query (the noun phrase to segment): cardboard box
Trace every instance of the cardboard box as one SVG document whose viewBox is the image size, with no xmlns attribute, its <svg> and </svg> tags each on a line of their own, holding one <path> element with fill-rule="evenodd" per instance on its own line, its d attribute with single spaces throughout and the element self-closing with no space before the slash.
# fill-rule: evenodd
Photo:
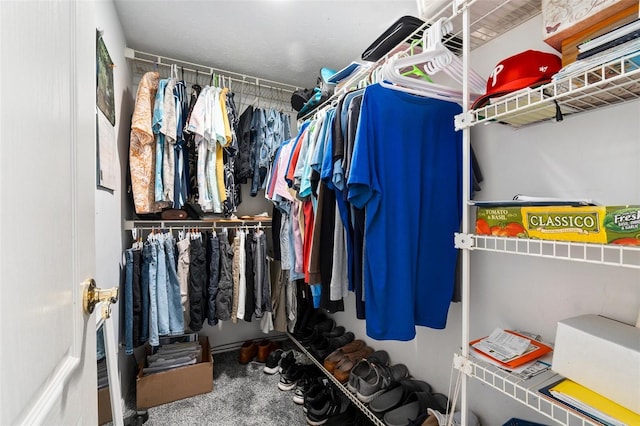
<svg viewBox="0 0 640 426">
<path fill-rule="evenodd" d="M 640 329 L 611 319 L 596 315 L 583 315 L 563 320 L 558 323 L 552 366 L 552 370 L 569 379 L 580 384 L 636 413 L 640 413 Z"/>
<path fill-rule="evenodd" d="M 137 409 L 148 408 L 200 394 L 211 392 L 213 388 L 213 361 L 207 336 L 200 336 L 199 341 L 202 347 L 202 357 L 201 362 L 167 371 L 146 375 L 142 371 L 143 363 L 139 367 L 139 372 L 136 380 L 137 402 Z"/>
<path fill-rule="evenodd" d="M 567 39 L 608 18 L 634 5 L 638 5 L 638 0 L 603 0 L 595 2 L 592 0 L 542 0 L 543 34 L 543 38 L 545 42 L 560 52 L 562 51 L 562 41 Z"/>
<path fill-rule="evenodd" d="M 537 206 L 535 207 L 478 207 L 476 218 L 476 234 L 483 235 L 580 242 L 605 244 L 640 245 L 640 206 Z"/>
<path fill-rule="evenodd" d="M 98 424 L 101 425 L 112 421 L 112 411 L 110 397 L 110 389 L 108 386 L 98 389 Z"/>
</svg>

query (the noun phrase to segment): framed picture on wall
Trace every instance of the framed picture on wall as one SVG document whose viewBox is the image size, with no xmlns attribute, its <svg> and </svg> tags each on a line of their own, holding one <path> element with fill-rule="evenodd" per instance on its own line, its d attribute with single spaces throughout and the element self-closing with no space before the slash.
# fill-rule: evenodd
<svg viewBox="0 0 640 426">
<path fill-rule="evenodd" d="M 114 65 L 111 59 L 108 51 L 101 36 L 100 31 L 96 31 L 96 62 L 97 84 L 96 100 L 98 108 L 102 111 L 112 125 L 115 126 L 115 106 L 114 93 L 113 70 Z"/>
</svg>

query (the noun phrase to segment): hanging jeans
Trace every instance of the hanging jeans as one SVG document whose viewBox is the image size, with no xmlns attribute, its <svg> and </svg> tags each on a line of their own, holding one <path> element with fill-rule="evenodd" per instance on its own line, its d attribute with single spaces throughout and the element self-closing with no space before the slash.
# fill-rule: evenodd
<svg viewBox="0 0 640 426">
<path fill-rule="evenodd" d="M 225 321 L 231 319 L 233 283 L 232 273 L 233 251 L 229 242 L 227 233 L 226 232 L 219 235 L 220 251 L 220 278 L 218 286 L 218 292 L 216 296 L 216 313 L 219 320 Z"/>
<path fill-rule="evenodd" d="M 168 281 L 166 261 L 164 241 L 165 241 L 165 234 L 159 234 L 156 236 L 157 256 L 156 294 L 157 302 L 158 331 L 159 335 L 166 335 L 170 333 L 169 318 L 168 295 Z"/>
<path fill-rule="evenodd" d="M 201 330 L 203 324 L 206 311 L 205 297 L 206 271 L 206 255 L 205 248 L 200 238 L 191 240 L 190 249 L 189 289 L 190 326 L 191 331 L 197 331 Z"/>
<path fill-rule="evenodd" d="M 168 303 L 169 327 L 171 335 L 184 334 L 184 319 L 181 302 L 181 292 L 176 269 L 175 250 L 175 240 L 171 234 L 167 234 L 164 241 L 165 249 L 167 273 L 168 293 L 167 291 Z"/>
<path fill-rule="evenodd" d="M 151 346 L 159 346 L 158 324 L 157 317 L 158 319 L 156 292 L 157 253 L 157 242 L 153 241 L 148 241 L 144 244 L 143 255 L 144 259 L 143 282 L 143 292 L 144 294 L 145 280 L 148 285 L 149 304 L 148 327 L 148 339 Z M 145 329 L 142 330 L 144 333 Z"/>
<path fill-rule="evenodd" d="M 218 285 L 220 274 L 220 247 L 217 234 L 209 232 L 207 234 L 208 237 L 210 254 L 209 259 L 209 272 L 208 295 L 207 301 L 208 305 L 208 323 L 212 326 L 218 324 L 218 319 L 216 315 L 216 299 L 218 291 Z"/>
<path fill-rule="evenodd" d="M 125 344 L 125 355 L 133 355 L 133 250 L 128 248 L 125 252 L 125 271 L 124 294 L 125 328 L 124 336 Z"/>
<path fill-rule="evenodd" d="M 270 276 L 269 278 L 267 267 L 266 250 L 266 236 L 263 231 L 259 231 L 254 234 L 254 239 L 255 243 L 253 255 L 254 265 L 254 274 L 256 287 L 256 294 L 261 294 L 261 312 L 272 312 L 271 301 L 271 291 L 269 283 Z M 258 308 L 256 305 L 256 315 L 258 318 Z"/>
</svg>

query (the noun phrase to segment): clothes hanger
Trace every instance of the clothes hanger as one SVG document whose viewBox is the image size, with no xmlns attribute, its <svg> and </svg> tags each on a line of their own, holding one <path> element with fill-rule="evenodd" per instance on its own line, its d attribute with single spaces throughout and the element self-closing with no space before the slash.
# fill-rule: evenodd
<svg viewBox="0 0 640 426">
<path fill-rule="evenodd" d="M 401 73 L 404 76 L 416 76 L 421 78 L 431 83 L 434 83 L 431 79 L 428 74 L 427 74 L 415 64 L 411 65 L 411 69 L 405 72 Z M 422 47 L 423 43 L 423 39 L 412 40 L 410 47 L 410 55 L 414 55 L 414 49 L 418 46 Z"/>
<path fill-rule="evenodd" d="M 457 82 L 461 84 L 463 79 L 463 70 L 460 59 L 451 52 L 442 42 L 442 37 L 450 33 L 452 29 L 452 24 L 443 18 L 437 21 L 425 31 L 423 39 L 424 50 L 417 54 L 400 58 L 399 53 L 391 57 L 381 68 L 383 77 L 378 83 L 385 87 L 414 94 L 458 103 L 462 103 L 462 92 L 460 88 L 431 82 L 402 75 L 401 70 L 414 65 L 422 65 L 427 75 L 433 75 L 443 70 Z M 484 82 L 479 85 L 477 83 L 483 79 L 479 76 L 470 79 L 471 95 L 472 101 L 484 92 Z M 470 69 L 469 76 L 473 73 Z"/>
</svg>

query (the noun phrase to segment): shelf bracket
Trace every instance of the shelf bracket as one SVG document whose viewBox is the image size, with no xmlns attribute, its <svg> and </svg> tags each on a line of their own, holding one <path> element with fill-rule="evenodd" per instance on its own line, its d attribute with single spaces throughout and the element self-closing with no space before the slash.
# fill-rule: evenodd
<svg viewBox="0 0 640 426">
<path fill-rule="evenodd" d="M 454 233 L 454 244 L 455 248 L 460 249 L 473 249 L 474 245 L 474 241 L 472 235 L 470 234 L 458 233 Z"/>
<path fill-rule="evenodd" d="M 463 373 L 468 376 L 472 376 L 472 365 L 468 360 L 467 358 L 461 355 L 456 353 L 455 355 L 454 353 L 454 358 L 453 362 L 454 364 L 454 368 L 455 368 Z"/>
<path fill-rule="evenodd" d="M 468 111 L 463 113 L 462 113 L 455 116 L 454 119 L 455 130 L 460 130 L 471 127 L 471 124 L 473 120 L 473 116 L 472 112 Z"/>
</svg>

